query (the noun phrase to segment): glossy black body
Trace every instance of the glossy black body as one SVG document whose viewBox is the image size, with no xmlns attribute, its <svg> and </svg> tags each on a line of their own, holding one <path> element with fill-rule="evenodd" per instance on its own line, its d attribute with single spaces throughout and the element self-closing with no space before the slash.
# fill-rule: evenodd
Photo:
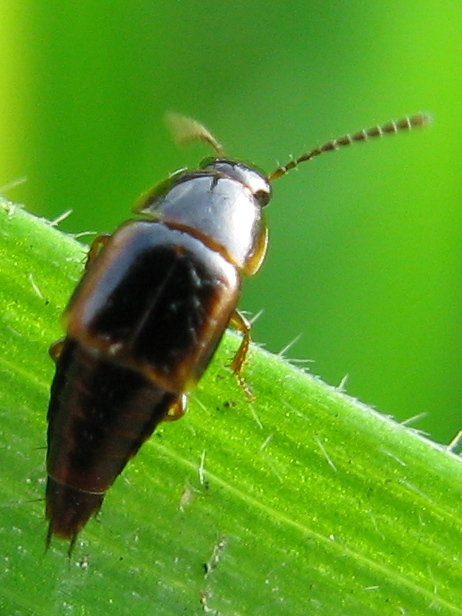
<svg viewBox="0 0 462 616">
<path fill-rule="evenodd" d="M 106 491 L 129 460 L 164 418 L 176 395 L 157 386 L 137 372 L 113 362 L 98 358 L 90 351 L 70 339 L 66 339 L 58 364 L 53 386 L 48 418 L 48 467 L 50 474 L 46 488 L 47 517 L 50 521 L 49 533 L 73 539 L 89 517 L 100 509 Z M 73 409 L 65 414 L 62 409 Z"/>
<path fill-rule="evenodd" d="M 240 373 L 250 342 L 250 324 L 236 309 L 241 287 L 241 274 L 252 275 L 259 270 L 266 253 L 268 238 L 262 210 L 271 200 L 271 183 L 304 162 L 324 153 L 375 137 L 425 125 L 429 119 L 426 114 L 419 114 L 329 141 L 265 175 L 255 168 L 222 157 L 222 147 L 204 127 L 189 118 L 171 116 L 182 140 L 205 141 L 215 149 L 218 158 L 205 160 L 199 169 L 179 171 L 160 183 L 140 200 L 134 211 L 145 219 L 126 222 L 109 238 L 98 238 L 90 250 L 87 269 L 65 312 L 66 337 L 50 348 L 56 367 L 48 415 L 48 474 L 46 515 L 49 521 L 48 543 L 53 535 L 71 540 L 71 549 L 78 533 L 100 508 L 107 490 L 132 456 L 160 422 L 169 417 L 179 418 L 185 411 L 186 395 L 196 384 L 207 367 L 227 326 L 232 325 L 244 335 L 231 365 L 244 392 L 252 395 Z"/>
<path fill-rule="evenodd" d="M 56 364 L 48 415 L 48 435 L 46 513 L 49 523 L 48 542 L 54 534 L 74 542 L 78 533 L 101 506 L 105 493 L 130 459 L 158 425 L 171 412 L 180 415 L 184 410 L 185 394 L 194 387 L 207 367 L 235 311 L 241 289 L 241 271 L 253 273 L 261 263 L 267 239 L 259 201 L 243 181 L 246 167 L 240 165 L 233 177 L 224 172 L 234 170 L 237 165 L 221 160 L 219 169 L 210 168 L 177 174 L 148 194 L 136 209 L 146 218 L 127 222 L 99 246 L 98 239 L 85 274 L 73 294 L 64 316 L 67 337 L 52 348 Z M 248 168 L 249 182 L 260 190 L 270 184 L 257 172 Z"/>
<path fill-rule="evenodd" d="M 130 221 L 117 230 L 89 270 L 71 300 L 67 318 L 67 334 L 108 357 L 114 362 L 129 366 L 170 390 L 180 393 L 190 390 L 205 370 L 237 303 L 240 291 L 240 278 L 235 267 L 217 252 L 184 230 L 175 229 L 157 221 Z"/>
</svg>

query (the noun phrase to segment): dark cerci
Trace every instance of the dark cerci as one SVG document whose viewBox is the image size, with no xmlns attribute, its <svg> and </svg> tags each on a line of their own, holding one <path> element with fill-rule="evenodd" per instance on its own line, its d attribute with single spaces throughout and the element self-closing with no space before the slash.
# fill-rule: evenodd
<svg viewBox="0 0 462 616">
<path fill-rule="evenodd" d="M 234 327 L 244 335 L 231 366 L 247 396 L 252 395 L 241 375 L 250 340 L 250 324 L 236 309 L 241 290 L 241 275 L 254 275 L 261 267 L 267 248 L 267 233 L 262 210 L 271 200 L 271 183 L 301 163 L 328 151 L 356 142 L 426 124 L 427 116 L 420 114 L 328 142 L 266 175 L 255 168 L 224 156 L 222 147 L 204 127 L 189 118 L 171 115 L 175 133 L 181 141 L 203 140 L 214 148 L 216 156 L 203 161 L 198 169 L 178 171 L 145 195 L 134 208 L 139 218 L 124 223 L 111 235 L 97 238 L 90 249 L 86 270 L 71 299 L 64 315 L 66 336 L 51 347 L 50 352 L 56 364 L 48 415 L 48 432 L 46 516 L 49 521 L 47 546 L 54 535 L 70 541 L 70 552 L 77 536 L 89 519 L 99 511 L 106 492 L 131 458 L 161 421 L 180 418 L 186 410 L 187 396 L 204 373 L 227 327 Z"/>
</svg>

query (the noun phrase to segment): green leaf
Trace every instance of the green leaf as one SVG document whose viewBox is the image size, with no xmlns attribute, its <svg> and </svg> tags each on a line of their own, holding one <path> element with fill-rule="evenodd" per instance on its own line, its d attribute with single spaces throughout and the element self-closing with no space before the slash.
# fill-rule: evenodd
<svg viewBox="0 0 462 616">
<path fill-rule="evenodd" d="M 0 375 L 1 494 L 0 507 L 0 614 L 145 615 L 201 614 L 254 616 L 269 615 L 337 615 L 462 614 L 462 463 L 457 455 L 352 399 L 284 361 L 253 345 L 244 373 L 257 398 L 249 403 L 227 367 L 239 342 L 234 335 L 227 335 L 209 371 L 192 397 L 189 412 L 181 421 L 163 424 L 111 488 L 97 520 L 91 521 L 82 533 L 69 563 L 65 544 L 55 539 L 45 555 L 44 503 L 46 410 L 53 367 L 46 348 L 62 334 L 58 318 L 83 268 L 85 248 L 47 223 L 6 202 L 0 206 Z"/>
</svg>

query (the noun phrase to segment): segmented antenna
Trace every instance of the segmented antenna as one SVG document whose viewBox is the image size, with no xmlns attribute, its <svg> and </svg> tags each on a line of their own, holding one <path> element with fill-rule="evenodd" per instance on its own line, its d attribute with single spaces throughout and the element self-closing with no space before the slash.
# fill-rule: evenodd
<svg viewBox="0 0 462 616">
<path fill-rule="evenodd" d="M 219 157 L 224 155 L 224 148 L 205 127 L 195 120 L 189 117 L 172 112 L 168 112 L 165 117 L 166 122 L 177 144 L 181 145 L 196 141 L 201 141 L 211 145 Z"/>
<path fill-rule="evenodd" d="M 336 150 L 342 147 L 346 147 L 356 142 L 362 142 L 372 138 L 395 134 L 395 133 L 427 125 L 431 120 L 430 115 L 423 113 L 419 113 L 415 115 L 406 117 L 396 121 L 393 121 L 351 134 L 348 134 L 338 139 L 334 139 L 291 161 L 285 165 L 279 167 L 267 176 L 270 183 L 278 179 L 297 167 L 301 163 L 309 160 L 324 153 Z"/>
</svg>

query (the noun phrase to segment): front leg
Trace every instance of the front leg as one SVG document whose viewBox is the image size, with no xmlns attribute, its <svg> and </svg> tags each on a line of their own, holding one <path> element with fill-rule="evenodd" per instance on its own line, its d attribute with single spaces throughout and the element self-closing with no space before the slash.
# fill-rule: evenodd
<svg viewBox="0 0 462 616">
<path fill-rule="evenodd" d="M 254 400 L 255 396 L 242 375 L 242 368 L 247 356 L 251 338 L 251 325 L 247 318 L 242 315 L 238 310 L 234 310 L 230 319 L 229 326 L 243 334 L 243 337 L 240 345 L 230 365 L 230 367 L 233 371 L 240 386 L 250 401 Z"/>
<path fill-rule="evenodd" d="M 92 243 L 87 254 L 85 264 L 85 270 L 88 270 L 91 265 L 95 260 L 100 253 L 111 237 L 111 234 L 105 233 L 96 237 Z"/>
</svg>

